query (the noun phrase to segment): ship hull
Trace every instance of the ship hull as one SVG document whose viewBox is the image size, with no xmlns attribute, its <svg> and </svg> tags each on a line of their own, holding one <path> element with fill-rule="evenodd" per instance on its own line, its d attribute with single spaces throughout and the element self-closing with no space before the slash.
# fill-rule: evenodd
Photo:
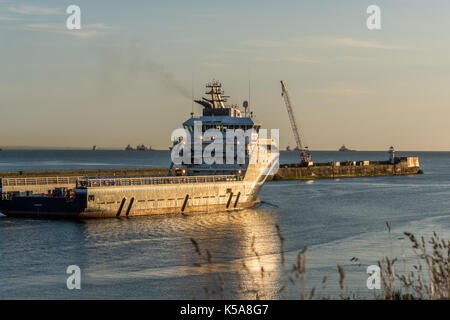
<svg viewBox="0 0 450 320">
<path fill-rule="evenodd" d="M 65 198 L 39 197 L 15 197 L 11 199 L 4 199 L 0 200 L 0 213 L 12 217 L 29 217 L 38 218 L 51 217 L 70 218 L 75 217 L 84 211 L 86 207 L 86 201 L 81 197 L 74 200 L 69 200 Z"/>
<path fill-rule="evenodd" d="M 188 207 L 182 212 L 179 207 L 154 209 L 136 210 L 126 215 L 124 214 L 117 216 L 117 212 L 113 211 L 83 211 L 79 210 L 53 211 L 21 210 L 17 208 L 13 210 L 0 211 L 0 212 L 9 217 L 26 218 L 60 219 L 91 219 L 114 218 L 145 216 L 159 215 L 178 214 L 201 213 L 236 211 L 256 207 L 254 206 L 260 202 L 258 199 L 250 203 L 243 203 L 231 208 L 227 208 L 226 205 L 214 205 L 204 206 Z"/>
<path fill-rule="evenodd" d="M 88 188 L 82 193 L 77 195 L 75 199 L 43 197 L 15 197 L 11 199 L 0 200 L 0 212 L 11 217 L 46 218 L 80 219 L 99 218 L 126 217 L 168 214 L 183 214 L 197 212 L 231 211 L 254 207 L 260 200 L 256 197 L 260 187 L 242 182 L 234 183 L 203 183 L 194 185 L 160 186 L 106 187 Z"/>
</svg>

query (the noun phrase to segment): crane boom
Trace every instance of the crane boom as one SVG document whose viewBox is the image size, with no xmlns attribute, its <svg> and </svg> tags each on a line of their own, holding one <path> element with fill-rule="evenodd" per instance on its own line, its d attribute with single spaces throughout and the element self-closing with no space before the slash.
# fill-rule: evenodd
<svg viewBox="0 0 450 320">
<path fill-rule="evenodd" d="M 296 143 L 298 151 L 299 150 L 302 164 L 303 163 L 307 163 L 312 160 L 311 159 L 311 154 L 305 152 L 305 148 L 303 147 L 298 128 L 295 117 L 294 115 L 292 106 L 288 92 L 288 90 L 283 80 L 281 80 L 282 95 L 284 99 L 289 117 L 294 136 Z"/>
</svg>

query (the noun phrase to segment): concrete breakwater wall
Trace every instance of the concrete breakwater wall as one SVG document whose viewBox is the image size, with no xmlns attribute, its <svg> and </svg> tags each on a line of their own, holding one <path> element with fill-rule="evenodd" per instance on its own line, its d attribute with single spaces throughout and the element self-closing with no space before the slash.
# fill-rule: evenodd
<svg viewBox="0 0 450 320">
<path fill-rule="evenodd" d="M 332 164 L 328 165 L 317 165 L 306 167 L 299 167 L 285 166 L 281 165 L 277 173 L 270 180 L 292 180 L 315 179 L 355 177 L 393 176 L 398 175 L 410 175 L 423 173 L 419 166 L 409 166 L 407 162 L 400 162 L 395 164 L 382 164 L 378 163 L 365 165 L 345 165 L 336 166 Z"/>
<path fill-rule="evenodd" d="M 269 177 L 268 180 L 290 180 L 315 179 L 353 177 L 387 176 L 402 175 L 409 175 L 422 173 L 417 158 L 413 158 L 414 161 L 400 161 L 394 164 L 390 164 L 385 162 L 371 162 L 365 161 L 357 165 L 353 162 L 344 165 L 335 163 L 325 164 L 316 164 L 307 167 L 303 167 L 296 165 L 281 165 L 277 173 L 273 177 Z M 44 171 L 30 171 L 0 172 L 0 178 L 15 178 L 38 177 L 62 177 L 85 176 L 122 176 L 145 175 L 165 175 L 169 172 L 167 168 L 146 168 L 142 169 L 136 168 L 134 169 L 108 169 L 86 170 L 66 170 Z"/>
</svg>

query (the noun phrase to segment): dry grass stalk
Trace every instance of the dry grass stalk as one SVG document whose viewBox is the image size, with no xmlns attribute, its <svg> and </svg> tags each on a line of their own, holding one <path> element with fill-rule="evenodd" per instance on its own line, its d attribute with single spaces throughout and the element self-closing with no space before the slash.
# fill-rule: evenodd
<svg viewBox="0 0 450 320">
<path fill-rule="evenodd" d="M 405 299 L 411 300 L 420 299 L 450 299 L 450 241 L 443 240 L 435 232 L 428 243 L 423 236 L 419 239 L 412 234 L 405 231 L 404 235 L 410 240 L 413 251 L 421 263 L 414 265 L 412 271 L 406 273 L 406 261 L 403 274 L 396 274 L 395 269 L 396 258 L 384 257 L 378 262 L 383 290 L 382 295 L 375 298 L 386 300 Z M 291 270 L 285 270 L 285 241 L 278 224 L 276 229 L 280 242 L 280 252 L 282 271 L 286 278 L 285 284 L 278 290 L 278 294 L 285 293 L 285 297 L 289 299 L 289 283 L 295 286 L 299 279 L 301 284 L 301 299 L 331 299 L 331 295 L 319 297 L 314 286 L 309 294 L 305 294 L 306 283 L 306 246 L 298 253 L 296 263 L 294 263 Z M 251 249 L 258 262 L 260 270 L 258 282 L 255 278 L 254 274 L 248 267 L 245 262 L 242 262 L 242 269 L 235 272 L 238 280 L 239 293 L 245 296 L 251 295 L 256 299 L 268 298 L 264 282 L 271 274 L 266 272 L 262 263 L 260 254 L 256 250 L 256 238 L 252 236 Z M 344 285 L 345 273 L 343 266 L 338 264 L 340 295 L 341 299 L 356 298 L 355 294 L 346 298 Z M 203 255 L 199 245 L 195 240 L 190 239 L 198 256 L 206 260 L 210 265 L 214 260 L 209 250 L 205 250 L 206 255 Z M 226 284 L 221 272 L 218 276 L 220 298 L 225 299 Z M 204 287 L 204 292 L 210 300 L 217 292 Z M 323 276 L 321 287 L 325 291 L 327 276 Z M 361 266 L 358 258 L 354 257 L 350 260 Z M 385 222 L 390 234 L 391 228 L 389 222 Z M 243 282 L 244 275 L 251 281 Z M 399 282 L 399 287 L 396 283 L 396 278 Z M 402 256 L 406 257 L 403 251 Z"/>
<path fill-rule="evenodd" d="M 338 263 L 337 268 L 338 266 L 338 270 L 340 277 L 339 282 L 341 294 L 340 295 L 341 299 L 344 299 L 344 287 L 345 273 L 344 268 L 340 265 Z"/>
</svg>

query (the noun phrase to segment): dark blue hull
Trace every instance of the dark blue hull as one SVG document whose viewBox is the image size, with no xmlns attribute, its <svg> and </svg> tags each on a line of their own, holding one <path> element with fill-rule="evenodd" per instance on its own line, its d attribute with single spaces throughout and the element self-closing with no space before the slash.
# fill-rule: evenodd
<svg viewBox="0 0 450 320">
<path fill-rule="evenodd" d="M 15 217 L 38 217 L 61 218 L 77 218 L 86 208 L 86 200 L 82 197 L 78 197 L 75 199 L 71 199 L 60 197 L 55 198 L 51 197 L 12 197 L 14 198 L 0 200 L 0 212 L 8 216 Z"/>
</svg>

